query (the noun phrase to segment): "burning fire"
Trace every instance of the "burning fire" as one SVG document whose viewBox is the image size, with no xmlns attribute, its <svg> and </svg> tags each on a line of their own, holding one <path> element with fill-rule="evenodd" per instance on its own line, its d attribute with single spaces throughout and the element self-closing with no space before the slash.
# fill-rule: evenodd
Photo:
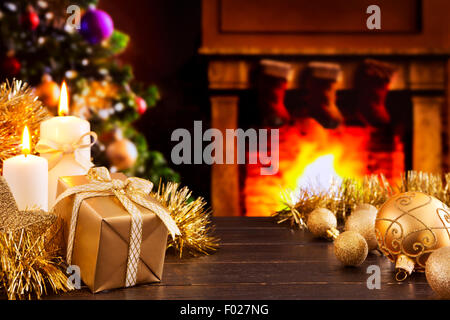
<svg viewBox="0 0 450 320">
<path fill-rule="evenodd" d="M 284 203 L 287 190 L 293 190 L 294 194 L 298 188 L 313 188 L 323 190 L 329 190 L 332 181 L 339 183 L 344 178 L 350 178 L 361 179 L 368 174 L 380 172 L 371 168 L 371 163 L 379 161 L 373 157 L 369 147 L 371 140 L 372 129 L 368 127 L 341 127 L 335 130 L 325 129 L 312 120 L 308 122 L 303 122 L 293 126 L 280 127 L 279 160 L 279 173 L 275 176 L 263 176 L 255 174 L 257 169 L 247 164 L 247 175 L 244 189 L 246 216 L 266 216 L 285 207 Z"/>
<path fill-rule="evenodd" d="M 326 189 L 330 182 L 334 180 L 338 182 L 342 180 L 341 176 L 336 172 L 333 154 L 328 154 L 319 157 L 313 162 L 305 166 L 302 174 L 298 178 L 296 184 L 296 188 L 306 188 L 309 186 L 316 186 L 322 189 Z"/>
<path fill-rule="evenodd" d="M 308 128 L 314 128 L 308 130 L 305 135 L 291 131 L 287 136 L 287 145 L 296 145 L 297 152 L 294 159 L 284 158 L 279 161 L 284 162 L 286 167 L 282 171 L 281 183 L 285 190 L 287 189 L 296 190 L 300 188 L 310 188 L 319 189 L 324 191 L 329 189 L 333 181 L 339 183 L 344 178 L 363 178 L 367 171 L 367 164 L 369 155 L 366 147 L 370 138 L 370 131 L 366 128 L 357 128 L 349 127 L 338 130 L 326 130 L 313 122 L 308 124 Z M 282 200 L 283 190 L 279 194 L 278 201 Z M 276 208 L 279 209 L 280 205 Z"/>
</svg>

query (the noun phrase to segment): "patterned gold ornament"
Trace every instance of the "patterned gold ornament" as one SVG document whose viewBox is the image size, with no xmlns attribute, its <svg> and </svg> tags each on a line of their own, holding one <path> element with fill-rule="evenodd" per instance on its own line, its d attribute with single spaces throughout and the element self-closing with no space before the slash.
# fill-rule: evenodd
<svg viewBox="0 0 450 320">
<path fill-rule="evenodd" d="M 345 231 L 336 238 L 334 242 L 334 251 L 337 258 L 343 265 L 348 266 L 359 266 L 364 262 L 367 257 L 368 253 L 368 246 L 366 241 L 362 235 L 355 231 Z"/>
<path fill-rule="evenodd" d="M 375 233 L 375 222 L 378 210 L 373 206 L 369 204 L 362 204 L 358 205 L 348 218 L 345 224 L 345 231 L 353 231 L 357 232 L 362 235 L 365 239 L 367 243 L 369 250 L 373 250 L 377 248 L 378 244 Z"/>
<path fill-rule="evenodd" d="M 435 293 L 442 298 L 446 299 L 450 299 L 450 245 L 436 250 L 430 255 L 427 261 L 425 271 L 427 280 L 429 284 Z"/>
<path fill-rule="evenodd" d="M 340 232 L 336 229 L 337 225 L 337 220 L 334 214 L 329 210 L 325 208 L 317 208 L 311 212 L 308 217 L 307 224 L 308 228 L 314 236 L 318 237 L 327 238 L 333 238 L 337 236 Z"/>
<path fill-rule="evenodd" d="M 450 245 L 450 211 L 448 207 L 439 200 L 429 195 L 419 192 L 406 192 L 397 195 L 391 198 L 382 206 L 378 212 L 375 224 L 375 230 L 380 250 L 392 261 L 396 264 L 396 280 L 403 281 L 414 271 L 423 272 L 429 255 L 435 250 Z"/>
</svg>

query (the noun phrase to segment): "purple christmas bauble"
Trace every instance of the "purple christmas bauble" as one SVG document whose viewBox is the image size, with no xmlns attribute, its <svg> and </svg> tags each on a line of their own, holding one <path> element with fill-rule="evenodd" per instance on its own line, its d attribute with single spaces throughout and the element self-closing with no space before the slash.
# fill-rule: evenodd
<svg viewBox="0 0 450 320">
<path fill-rule="evenodd" d="M 112 18 L 104 11 L 97 9 L 90 9 L 82 16 L 81 23 L 80 34 L 90 43 L 94 45 L 100 43 L 104 40 L 111 36 L 112 32 L 113 34 L 114 27 Z"/>
</svg>

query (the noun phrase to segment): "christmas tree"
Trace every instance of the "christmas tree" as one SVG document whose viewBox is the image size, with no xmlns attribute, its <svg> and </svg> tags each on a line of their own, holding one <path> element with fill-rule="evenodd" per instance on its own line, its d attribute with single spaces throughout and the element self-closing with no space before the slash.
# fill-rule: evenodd
<svg viewBox="0 0 450 320">
<path fill-rule="evenodd" d="M 161 179 L 165 180 L 178 181 L 178 176 L 168 165 L 162 153 L 149 149 L 145 137 L 133 127 L 133 123 L 149 108 L 155 106 L 160 98 L 156 85 L 145 86 L 133 80 L 132 67 L 121 64 L 116 57 L 127 48 L 129 36 L 114 29 L 112 18 L 107 13 L 96 8 L 98 1 L 92 0 L 67 1 L 63 0 L 17 0 L 15 1 L 1 1 L 0 6 L 0 81 L 16 79 L 24 80 L 36 89 L 36 93 L 51 113 L 56 114 L 60 90 L 60 83 L 65 80 L 70 89 L 71 99 L 70 113 L 88 120 L 99 137 L 97 144 L 93 147 L 93 163 L 98 166 L 108 166 L 111 170 L 124 171 L 130 175 L 144 177 L 156 183 Z"/>
</svg>

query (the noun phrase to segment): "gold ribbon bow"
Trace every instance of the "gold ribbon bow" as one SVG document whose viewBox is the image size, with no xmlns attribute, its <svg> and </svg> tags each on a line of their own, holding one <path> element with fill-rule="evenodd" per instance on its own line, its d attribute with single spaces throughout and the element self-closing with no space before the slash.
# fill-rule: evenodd
<svg viewBox="0 0 450 320">
<path fill-rule="evenodd" d="M 73 143 L 69 144 L 63 144 L 47 139 L 40 139 L 38 143 L 35 148 L 37 152 L 44 155 L 47 159 L 49 164 L 49 170 L 56 166 L 65 154 L 72 154 L 76 162 L 82 167 L 87 170 L 93 166 L 92 162 L 80 153 L 81 149 L 89 148 L 95 144 L 97 140 L 97 134 L 91 131 L 81 136 L 79 140 Z M 89 143 L 83 144 L 83 139 L 88 135 L 94 139 Z"/>
<path fill-rule="evenodd" d="M 109 196 L 114 195 L 121 203 L 131 216 L 131 230 L 128 254 L 126 281 L 126 287 L 136 285 L 137 270 L 140 254 L 142 239 L 142 231 L 143 219 L 142 214 L 135 204 L 138 204 L 150 210 L 158 216 L 167 228 L 173 238 L 181 233 L 167 209 L 148 200 L 148 195 L 151 191 L 153 186 L 152 182 L 142 179 L 134 177 L 128 178 L 124 181 L 116 179 L 112 179 L 107 168 L 103 167 L 98 167 L 89 169 L 87 176 L 91 183 L 70 188 L 57 197 L 55 205 L 60 201 L 65 198 L 75 194 L 75 196 L 68 237 L 67 253 L 66 256 L 68 264 L 71 264 L 75 233 L 79 209 L 83 200 L 88 198 L 102 196 Z"/>
</svg>

